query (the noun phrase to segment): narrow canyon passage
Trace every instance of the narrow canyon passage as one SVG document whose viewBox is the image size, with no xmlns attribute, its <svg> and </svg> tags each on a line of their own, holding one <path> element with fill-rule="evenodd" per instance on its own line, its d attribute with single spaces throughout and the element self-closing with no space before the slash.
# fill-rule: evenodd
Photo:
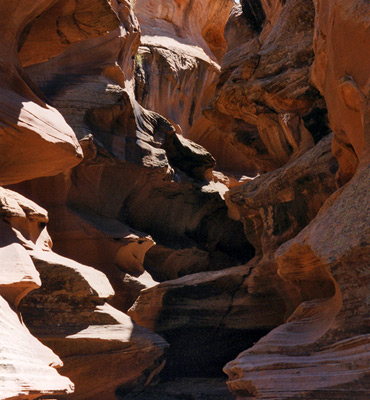
<svg viewBox="0 0 370 400">
<path fill-rule="evenodd" d="M 304 400 L 367 400 L 370 396 L 370 295 L 369 106 L 369 6 L 365 1 L 323 0 L 81 0 L 0 0 L 0 225 L 0 400 L 269 400 Z"/>
</svg>

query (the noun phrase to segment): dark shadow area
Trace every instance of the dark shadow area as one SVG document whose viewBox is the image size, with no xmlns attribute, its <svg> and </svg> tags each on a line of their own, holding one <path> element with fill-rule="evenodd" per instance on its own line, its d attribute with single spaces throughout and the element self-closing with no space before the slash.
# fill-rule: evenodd
<svg viewBox="0 0 370 400">
<path fill-rule="evenodd" d="M 243 11 L 247 21 L 253 29 L 257 32 L 261 32 L 266 16 L 262 6 L 260 0 L 241 0 Z"/>
<path fill-rule="evenodd" d="M 168 380 L 180 377 L 223 377 L 222 369 L 227 362 L 236 358 L 238 354 L 255 344 L 259 339 L 267 334 L 271 330 L 249 330 L 243 331 L 230 329 L 206 328 L 183 328 L 160 334 L 170 343 L 170 348 L 167 354 L 167 363 L 161 375 L 163 380 Z"/>
</svg>

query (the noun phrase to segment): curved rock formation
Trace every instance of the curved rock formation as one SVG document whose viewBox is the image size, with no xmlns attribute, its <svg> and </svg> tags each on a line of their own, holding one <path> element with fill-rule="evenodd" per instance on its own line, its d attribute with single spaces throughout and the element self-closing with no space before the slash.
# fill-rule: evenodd
<svg viewBox="0 0 370 400">
<path fill-rule="evenodd" d="M 369 5 L 361 1 L 356 1 L 350 4 L 343 1 L 329 1 L 314 0 L 316 14 L 315 25 L 315 39 L 314 43 L 315 59 L 311 72 L 311 78 L 315 85 L 325 97 L 327 103 L 331 128 L 334 132 L 333 151 L 340 164 L 338 178 L 340 185 L 346 182 L 355 174 L 360 157 L 368 157 L 369 147 L 369 138 L 367 134 L 369 87 L 368 65 L 370 61 L 367 50 L 367 35 L 369 31 L 369 24 L 366 16 L 369 11 Z M 358 43 L 355 49 L 353 43 Z"/>
<path fill-rule="evenodd" d="M 74 386 L 68 378 L 60 376 L 54 368 L 60 368 L 63 364 L 59 357 L 48 348 L 44 346 L 29 332 L 16 308 L 23 297 L 29 292 L 41 285 L 40 277 L 28 253 L 22 244 L 23 235 L 34 239 L 37 235 L 40 246 L 46 238 L 43 232 L 46 219 L 45 211 L 32 202 L 14 192 L 0 188 L 0 227 L 0 269 L 1 273 L 0 286 L 0 296 L 1 368 L 0 391 L 2 399 L 32 399 L 44 394 L 48 395 L 67 394 L 73 392 Z M 39 237 L 40 230 L 43 234 Z"/>
<path fill-rule="evenodd" d="M 325 103 L 317 91 L 309 82 L 309 68 L 313 61 L 313 31 L 314 11 L 311 0 L 289 1 L 279 7 L 273 12 L 266 2 L 246 1 L 242 2 L 245 13 L 241 13 L 238 5 L 231 15 L 231 19 L 226 28 L 226 34 L 230 47 L 223 60 L 222 71 L 212 109 L 207 111 L 207 116 L 231 135 L 233 140 L 241 143 L 246 157 L 253 160 L 260 173 L 275 169 L 298 157 L 329 131 L 325 126 Z M 244 40 L 241 45 L 235 45 L 240 35 Z M 240 31 L 235 29 L 235 24 L 240 27 Z M 258 7 L 252 13 L 250 9 L 254 7 Z"/>
<path fill-rule="evenodd" d="M 369 93 L 368 46 L 370 5 L 366 1 L 322 0 L 158 0 L 40 0 L 0 1 L 0 120 L 1 183 L 16 191 L 0 188 L 0 398 L 7 400 L 46 398 L 91 400 L 135 398 L 240 399 L 368 399 L 370 395 L 369 312 L 369 274 L 370 244 L 368 102 Z M 224 364 L 230 393 L 219 385 Z M 166 382 L 151 390 L 160 377 Z"/>
<path fill-rule="evenodd" d="M 225 371 L 229 376 L 228 387 L 240 398 L 250 397 L 258 399 L 289 399 L 368 398 L 370 377 L 368 346 L 369 324 L 368 299 L 368 244 L 369 210 L 367 197 L 369 178 L 366 138 L 366 95 L 360 90 L 351 75 L 361 76 L 356 61 L 345 50 L 345 41 L 352 37 L 348 33 L 360 22 L 361 16 L 368 7 L 361 3 L 348 5 L 341 1 L 330 3 L 316 1 L 315 38 L 315 62 L 312 68 L 312 77 L 328 104 L 330 124 L 334 132 L 332 148 L 340 166 L 336 176 L 337 183 L 342 184 L 354 176 L 347 184 L 332 194 L 324 204 L 318 203 L 316 208 L 317 216 L 299 233 L 286 238 L 273 255 L 277 268 L 277 275 L 300 295 L 292 313 L 285 323 L 272 331 L 255 345 L 226 365 Z M 333 192 L 335 186 L 332 174 L 330 187 Z M 341 40 L 340 46 L 336 45 L 336 40 Z M 333 35 L 334 29 L 339 36 Z M 336 173 L 333 167 L 331 174 Z"/>
<path fill-rule="evenodd" d="M 2 219 L 1 238 L 2 268 L 4 272 L 0 281 L 0 292 L 13 308 L 17 306 L 23 297 L 41 284 L 35 264 L 42 276 L 43 287 L 22 301 L 23 318 L 34 334 L 59 353 L 64 362 L 63 372 L 75 381 L 75 387 L 68 378 L 60 376 L 52 367 L 61 367 L 63 363 L 52 351 L 42 345 L 24 326 L 21 317 L 11 310 L 8 303 L 1 296 L 2 338 L 1 399 L 35 398 L 41 395 L 66 396 L 74 391 L 73 398 L 116 398 L 139 386 L 149 384 L 164 366 L 163 354 L 167 344 L 162 338 L 134 325 L 129 317 L 107 305 L 105 301 L 115 293 L 104 274 L 51 252 L 51 241 L 45 229 L 48 219 L 47 212 L 17 193 L 1 189 Z M 54 67 L 54 75 L 44 79 L 54 91 L 58 86 L 58 66 L 76 82 L 80 73 L 92 62 L 90 58 L 73 60 L 73 52 L 96 46 L 96 57 L 102 57 L 102 63 L 96 66 L 95 74 L 103 72 L 114 80 L 116 76 L 129 90 L 132 77 L 123 75 L 122 71 L 109 56 L 118 54 L 122 63 L 132 63 L 131 50 L 122 53 L 122 39 L 126 33 L 117 16 L 125 16 L 131 23 L 129 27 L 133 44 L 138 37 L 137 23 L 127 4 L 100 0 L 93 3 L 81 0 L 66 2 L 43 2 L 37 5 L 18 1 L 11 5 L 1 4 L 4 30 L 10 50 L 4 68 L 10 78 L 2 80 L 5 86 L 1 93 L 7 97 L 1 114 L 3 127 L 1 149 L 4 153 L 1 184 L 7 184 L 41 176 L 55 175 L 81 162 L 82 152 L 74 132 L 59 112 L 47 105 L 44 97 L 22 68 L 17 52 L 20 48 L 20 59 L 36 83 L 41 76 L 45 62 L 34 64 L 56 56 L 50 62 Z M 117 235 L 120 242 L 115 248 L 118 258 L 134 269 L 141 265 L 146 250 L 154 244 L 150 237 L 134 232 L 122 224 L 111 225 L 108 220 L 90 214 L 68 218 L 70 228 L 85 229 L 97 241 Z M 110 365 L 91 386 L 92 374 L 102 365 Z M 18 114 L 14 113 L 16 102 L 20 105 Z M 65 60 L 69 60 L 71 66 L 66 68 Z M 113 33 L 106 35 L 107 31 L 113 29 Z M 147 154 L 144 144 L 142 153 Z"/>
<path fill-rule="evenodd" d="M 30 80 L 23 68 L 17 50 L 23 44 L 24 29 L 53 3 L 49 0 L 38 2 L 16 0 L 11 3 L 4 1 L 0 2 L 2 47 L 0 57 L 1 61 L 1 96 L 0 100 L 1 108 L 1 132 L 0 143 L 1 167 L 0 184 L 5 185 L 40 176 L 45 176 L 59 173 L 68 167 L 72 167 L 80 162 L 83 154 L 72 130 L 58 111 L 46 104 L 43 98 Z"/>
<path fill-rule="evenodd" d="M 178 132 L 206 148 L 217 159 L 217 167 L 240 175 L 250 167 L 250 162 L 243 157 L 243 153 L 227 140 L 222 130 L 218 130 L 203 114 L 203 110 L 207 108 L 214 94 L 220 71 L 219 65 L 226 50 L 226 43 L 223 32 L 233 2 L 228 0 L 206 1 L 145 1 L 137 0 L 135 6 L 135 12 L 138 17 L 142 31 L 141 45 L 136 56 L 136 95 L 139 102 L 145 107 L 156 111 L 174 123 Z"/>
<path fill-rule="evenodd" d="M 255 345 L 225 367 L 230 379 L 228 384 L 231 390 L 240 397 L 253 396 L 259 399 L 278 398 L 284 399 L 289 398 L 321 399 L 354 396 L 359 399 L 366 399 L 369 394 L 370 371 L 369 364 L 369 312 L 367 290 L 369 282 L 368 259 L 369 210 L 367 197 L 369 178 L 369 166 L 359 170 L 349 184 L 331 197 L 311 224 L 295 238 L 281 246 L 276 255 L 279 268 L 279 274 L 285 279 L 295 283 L 301 291 L 305 290 L 307 300 L 300 304 L 286 324 L 274 330 Z M 316 291 L 308 290 L 311 284 L 316 286 Z M 261 371 L 268 371 L 267 375 Z"/>
<path fill-rule="evenodd" d="M 43 283 L 42 288 L 27 296 L 22 302 L 20 307 L 27 325 L 35 336 L 52 349 L 62 358 L 64 365 L 60 371 L 71 378 L 75 384 L 74 394 L 64 397 L 68 399 L 115 399 L 140 386 L 149 385 L 154 376 L 164 367 L 164 352 L 168 345 L 162 338 L 134 324 L 128 316 L 108 305 L 106 301 L 114 292 L 105 275 L 96 270 L 50 252 L 41 252 L 36 250 L 31 251 L 31 256 L 41 276 Z"/>
</svg>

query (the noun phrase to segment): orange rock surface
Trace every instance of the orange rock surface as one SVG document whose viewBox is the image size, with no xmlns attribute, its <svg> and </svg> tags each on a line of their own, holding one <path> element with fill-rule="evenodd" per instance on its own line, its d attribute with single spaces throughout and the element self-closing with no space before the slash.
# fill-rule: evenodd
<svg viewBox="0 0 370 400">
<path fill-rule="evenodd" d="M 214 94 L 220 71 L 220 63 L 226 49 L 226 41 L 224 37 L 224 28 L 233 2 L 229 0 L 169 1 L 145 1 L 138 0 L 135 4 L 135 11 L 140 23 L 142 32 L 141 45 L 136 56 L 136 94 L 139 102 L 147 108 L 157 111 L 174 123 L 178 132 L 206 148 L 217 159 L 217 168 L 226 168 L 228 172 L 241 173 L 246 169 L 250 169 L 250 163 L 239 149 L 228 141 L 226 136 L 210 121 L 203 114 Z"/>
<path fill-rule="evenodd" d="M 0 224 L 1 228 L 0 241 L 0 298 L 1 368 L 0 391 L 2 399 L 34 399 L 43 394 L 48 395 L 65 394 L 72 393 L 74 389 L 73 383 L 66 377 L 59 375 L 54 368 L 60 368 L 63 364 L 59 357 L 48 348 L 43 345 L 29 332 L 16 308 L 23 297 L 32 290 L 40 287 L 41 283 L 40 277 L 24 245 L 24 240 L 37 240 L 41 248 L 48 237 L 44 230 L 45 223 L 47 218 L 43 209 L 15 192 L 0 188 Z"/>
<path fill-rule="evenodd" d="M 369 51 L 369 5 L 367 1 L 323 0 L 71 0 L 0 0 L 0 186 L 0 216 L 0 400 L 13 400 L 46 398 L 62 400 L 183 399 L 366 400 L 370 398 L 370 343 L 369 264 L 370 260 Z"/>
</svg>

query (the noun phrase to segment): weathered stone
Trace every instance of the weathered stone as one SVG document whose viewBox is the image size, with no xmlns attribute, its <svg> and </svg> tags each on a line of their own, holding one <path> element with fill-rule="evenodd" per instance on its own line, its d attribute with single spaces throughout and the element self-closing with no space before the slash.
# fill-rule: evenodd
<svg viewBox="0 0 370 400">
<path fill-rule="evenodd" d="M 34 334 L 45 344 L 59 354 L 63 361 L 62 373 L 70 377 L 75 384 L 75 393 L 64 398 L 79 399 L 99 399 L 103 396 L 107 399 L 116 399 L 116 394 L 126 393 L 140 385 L 148 385 L 154 377 L 164 366 L 164 354 L 167 344 L 161 337 L 135 325 L 128 316 L 108 305 L 106 301 L 114 292 L 105 275 L 96 270 L 50 252 L 41 252 L 36 249 L 31 254 L 43 282 L 43 287 L 22 299 L 21 308 L 26 323 Z"/>
<path fill-rule="evenodd" d="M 241 173 L 251 165 L 239 148 L 225 138 L 224 132 L 218 129 L 203 115 L 203 111 L 209 104 L 215 91 L 220 69 L 219 65 L 226 48 L 226 42 L 223 36 L 224 29 L 232 3 L 228 0 L 208 1 L 210 0 L 173 2 L 165 0 L 157 1 L 139 1 L 134 5 L 142 30 L 142 43 L 136 56 L 136 95 L 138 100 L 144 107 L 154 110 L 169 119 L 176 127 L 177 133 L 205 147 L 217 160 L 218 168 L 223 168 L 234 173 Z"/>
<path fill-rule="evenodd" d="M 240 354 L 238 358 L 225 367 L 225 371 L 229 376 L 229 388 L 241 398 L 253 396 L 259 399 L 278 398 L 303 398 L 307 399 L 350 398 L 354 395 L 359 399 L 366 399 L 370 393 L 369 345 L 369 324 L 370 320 L 368 298 L 369 273 L 368 269 L 370 212 L 368 198 L 369 168 L 367 164 L 358 170 L 353 179 L 326 202 L 315 219 L 293 239 L 287 242 L 278 249 L 276 257 L 279 268 L 279 275 L 285 280 L 292 282 L 306 297 L 285 324 L 275 329 L 250 349 Z"/>
<path fill-rule="evenodd" d="M 232 133 L 232 140 L 237 140 L 246 147 L 245 152 L 255 163 L 261 172 L 272 170 L 282 166 L 314 145 L 328 130 L 325 126 L 325 105 L 316 90 L 309 82 L 309 68 L 313 60 L 313 28 L 314 12 L 311 1 L 303 0 L 288 0 L 284 6 L 277 1 L 269 8 L 266 3 L 243 1 L 244 14 L 240 13 L 240 6 L 236 6 L 226 27 L 226 37 L 230 43 L 229 49 L 223 61 L 221 75 L 216 96 L 213 102 L 213 113 L 210 109 L 207 116 L 220 126 L 227 124 L 228 128 L 223 131 Z M 316 126 L 309 123 L 313 112 L 317 116 Z M 240 46 L 236 45 L 236 34 L 244 39 Z M 235 31 L 235 24 L 240 27 L 241 33 Z"/>
<path fill-rule="evenodd" d="M 270 287 L 263 298 L 259 295 L 258 291 L 249 287 L 249 276 L 251 272 L 251 267 L 241 266 L 215 272 L 205 272 L 187 275 L 178 279 L 164 282 L 151 288 L 143 290 L 136 302 L 128 312 L 138 324 L 153 330 L 166 338 L 170 345 L 165 373 L 169 376 L 207 376 L 218 375 L 223 362 L 247 346 L 249 346 L 274 327 L 280 324 L 283 320 L 285 308 L 282 300 L 277 292 Z"/>
<path fill-rule="evenodd" d="M 1 340 L 0 369 L 0 391 L 2 399 L 32 399 L 44 394 L 54 395 L 65 393 L 72 393 L 74 386 L 68 378 L 60 376 L 54 368 L 60 368 L 63 364 L 59 357 L 30 334 L 16 308 L 23 297 L 28 293 L 41 285 L 40 277 L 28 253 L 23 245 L 35 239 L 42 249 L 48 240 L 45 230 L 46 212 L 34 203 L 15 192 L 0 188 L 0 331 Z"/>
<path fill-rule="evenodd" d="M 22 322 L 20 317 L 3 297 L 0 294 L 0 319 L 1 353 L 0 358 L 1 366 L 0 391 L 2 399 L 35 399 L 42 395 L 50 395 L 69 394 L 73 392 L 74 386 L 68 378 L 60 376 L 54 368 L 62 365 L 61 360 L 49 349 L 43 345 L 32 335 Z"/>
<path fill-rule="evenodd" d="M 315 38 L 314 42 L 315 60 L 311 70 L 311 79 L 326 99 L 329 115 L 330 125 L 334 132 L 333 151 L 340 164 L 337 178 L 340 184 L 347 182 L 355 172 L 360 158 L 369 155 L 369 142 L 368 125 L 369 117 L 368 104 L 369 98 L 368 67 L 370 60 L 367 49 L 368 35 L 370 28 L 369 22 L 366 17 L 370 8 L 366 2 L 356 1 L 350 4 L 341 0 L 330 1 L 320 0 L 315 0 Z M 353 47 L 353 43 L 359 44 Z"/>
<path fill-rule="evenodd" d="M 230 215 L 234 218 L 243 222 L 245 232 L 248 239 L 254 246 L 257 253 L 266 256 L 273 254 L 281 244 L 297 235 L 316 215 L 325 201 L 336 189 L 335 174 L 337 170 L 337 163 L 331 153 L 331 142 L 332 136 L 328 136 L 320 141 L 317 145 L 308 151 L 299 158 L 282 168 L 266 173 L 243 185 L 232 188 L 226 195 Z"/>
</svg>

